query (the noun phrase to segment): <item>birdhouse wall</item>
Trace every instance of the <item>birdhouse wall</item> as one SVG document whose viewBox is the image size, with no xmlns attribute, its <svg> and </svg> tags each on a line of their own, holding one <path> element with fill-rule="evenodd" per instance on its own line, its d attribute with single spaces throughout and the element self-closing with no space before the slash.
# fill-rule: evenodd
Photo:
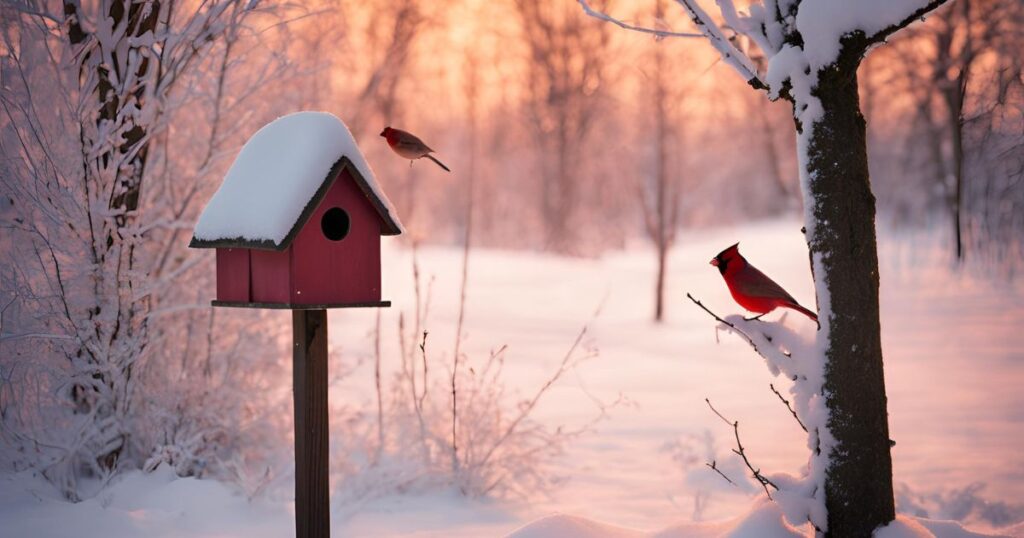
<svg viewBox="0 0 1024 538">
<path fill-rule="evenodd" d="M 223 301 L 250 302 L 251 289 L 250 284 L 250 250 L 241 248 L 218 248 L 216 255 L 216 273 L 217 299 Z"/>
<path fill-rule="evenodd" d="M 289 303 L 291 283 L 290 262 L 290 249 L 279 251 L 258 250 L 252 249 L 251 254 L 251 277 L 252 301 L 259 303 Z"/>
<path fill-rule="evenodd" d="M 372 302 L 381 300 L 381 281 L 380 248 L 381 218 L 346 169 L 336 180 L 291 245 L 291 289 L 290 302 L 294 304 L 325 304 Z M 332 241 L 332 236 L 336 239 L 343 231 L 345 237 Z"/>
</svg>

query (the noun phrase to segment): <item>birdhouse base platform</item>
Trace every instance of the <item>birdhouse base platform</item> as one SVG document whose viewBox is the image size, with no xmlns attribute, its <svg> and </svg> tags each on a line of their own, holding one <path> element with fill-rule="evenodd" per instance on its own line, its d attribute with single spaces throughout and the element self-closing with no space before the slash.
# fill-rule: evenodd
<svg viewBox="0 0 1024 538">
<path fill-rule="evenodd" d="M 350 303 L 308 304 L 272 303 L 246 302 L 226 301 L 212 300 L 211 305 L 215 307 L 247 308 L 270 309 L 297 310 L 318 310 L 338 308 L 386 308 L 391 306 L 391 301 L 362 302 Z"/>
</svg>

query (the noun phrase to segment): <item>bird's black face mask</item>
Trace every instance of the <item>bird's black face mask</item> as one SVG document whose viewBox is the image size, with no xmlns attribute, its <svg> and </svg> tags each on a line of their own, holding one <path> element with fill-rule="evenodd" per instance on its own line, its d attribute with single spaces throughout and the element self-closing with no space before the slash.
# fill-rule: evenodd
<svg viewBox="0 0 1024 538">
<path fill-rule="evenodd" d="M 713 260 L 717 263 L 713 263 L 723 275 L 726 271 L 729 261 L 726 259 L 721 257 L 717 257 Z"/>
<path fill-rule="evenodd" d="M 727 256 L 727 254 L 735 253 L 736 256 L 740 256 L 737 249 L 739 243 L 737 243 L 724 250 L 714 257 L 709 263 L 719 269 L 720 273 L 724 275 L 730 260 L 733 256 Z"/>
</svg>

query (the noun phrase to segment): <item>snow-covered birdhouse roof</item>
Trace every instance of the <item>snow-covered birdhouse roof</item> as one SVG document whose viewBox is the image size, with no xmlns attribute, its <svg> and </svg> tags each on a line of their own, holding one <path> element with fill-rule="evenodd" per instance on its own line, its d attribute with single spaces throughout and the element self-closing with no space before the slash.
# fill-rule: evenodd
<svg viewBox="0 0 1024 538">
<path fill-rule="evenodd" d="M 243 147 L 220 186 L 199 217 L 189 246 L 196 248 L 230 247 L 285 250 L 303 227 L 337 177 L 346 169 L 381 218 L 381 235 L 398 235 L 404 231 L 394 209 L 376 181 L 375 177 L 346 125 L 334 115 L 326 112 L 298 112 L 278 118 L 255 133 Z"/>
</svg>

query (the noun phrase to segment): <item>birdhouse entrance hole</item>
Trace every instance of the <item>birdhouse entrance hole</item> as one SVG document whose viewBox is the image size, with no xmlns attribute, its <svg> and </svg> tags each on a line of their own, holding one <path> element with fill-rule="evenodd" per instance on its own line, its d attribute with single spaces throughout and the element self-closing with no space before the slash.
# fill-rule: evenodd
<svg viewBox="0 0 1024 538">
<path fill-rule="evenodd" d="M 339 241 L 345 238 L 348 234 L 350 230 L 350 219 L 348 213 L 344 210 L 338 207 L 334 207 L 325 212 L 321 220 L 321 228 L 323 233 L 326 238 L 332 241 Z"/>
</svg>

